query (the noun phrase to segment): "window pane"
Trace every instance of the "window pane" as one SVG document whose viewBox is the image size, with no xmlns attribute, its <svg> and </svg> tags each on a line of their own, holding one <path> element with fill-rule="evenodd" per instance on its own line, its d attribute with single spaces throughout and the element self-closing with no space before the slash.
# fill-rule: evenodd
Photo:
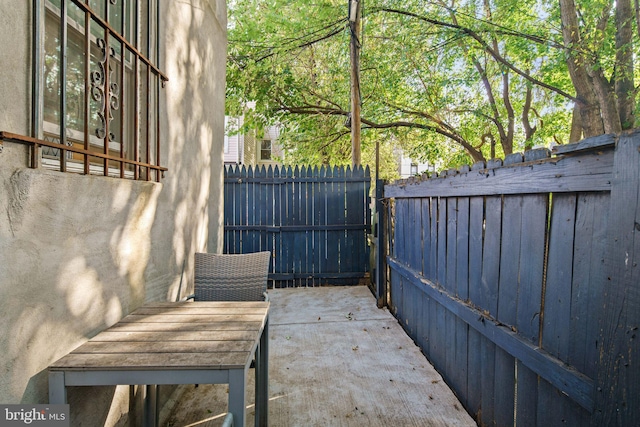
<svg viewBox="0 0 640 427">
<path fill-rule="evenodd" d="M 156 49 L 158 33 L 158 24 L 156 18 L 155 12 L 157 7 L 155 0 L 149 0 L 151 14 L 150 19 L 149 30 L 150 50 L 148 56 L 149 60 L 157 65 L 158 58 L 157 57 L 157 51 Z"/>
<path fill-rule="evenodd" d="M 124 158 L 131 160 L 135 160 L 135 147 L 134 143 L 135 133 L 135 118 L 136 108 L 135 101 L 136 97 L 135 82 L 135 58 L 132 52 L 127 49 L 125 60 L 125 80 L 122 91 L 121 98 L 121 107 L 123 111 L 124 119 Z M 134 172 L 134 165 L 127 164 L 124 169 L 129 172 Z"/>
<path fill-rule="evenodd" d="M 123 5 L 127 0 L 118 0 L 114 3 L 109 1 L 109 23 L 114 30 L 119 34 L 123 33 L 122 27 L 123 11 Z"/>
<path fill-rule="evenodd" d="M 69 7 L 67 37 L 67 57 L 66 90 L 66 115 L 67 119 L 66 126 L 80 134 L 76 138 L 83 139 L 81 135 L 84 131 L 85 111 L 85 42 L 84 14 L 76 5 L 70 2 Z M 82 17 L 80 19 L 72 17 Z"/>
<path fill-rule="evenodd" d="M 139 148 L 139 160 L 144 163 L 148 163 L 148 152 L 147 148 L 148 140 L 148 128 L 147 124 L 148 116 L 148 108 L 149 102 L 147 86 L 148 85 L 147 72 L 147 65 L 140 61 L 139 86 L 139 99 L 138 103 L 139 107 L 138 124 L 139 122 L 138 136 L 139 140 L 138 144 Z M 146 169 L 140 173 L 140 179 L 147 179 Z"/>
<path fill-rule="evenodd" d="M 45 14 L 45 42 L 44 75 L 44 110 L 43 112 L 44 120 L 55 125 L 59 126 L 60 87 L 59 74 L 61 66 L 60 63 L 60 43 L 59 30 L 60 20 L 58 16 L 48 9 Z"/>
<path fill-rule="evenodd" d="M 129 0 L 124 7 L 124 23 L 125 27 L 123 36 L 134 46 L 137 46 L 137 41 L 135 35 L 135 25 L 136 9 L 137 0 Z"/>
<path fill-rule="evenodd" d="M 149 57 L 148 45 L 149 37 L 149 25 L 148 16 L 149 12 L 148 5 L 148 1 L 139 1 L 139 25 L 138 29 L 139 33 L 139 42 L 138 49 L 145 57 Z"/>
<path fill-rule="evenodd" d="M 150 79 L 149 108 L 148 132 L 149 144 L 149 158 L 148 163 L 153 164 L 157 164 L 157 114 L 156 116 L 157 108 L 157 75 L 152 74 Z M 155 175 L 150 178 L 155 180 Z"/>
<path fill-rule="evenodd" d="M 105 13 L 106 0 L 90 0 L 89 3 L 89 7 L 94 11 L 92 12 L 96 13 L 101 19 L 106 20 Z"/>
</svg>

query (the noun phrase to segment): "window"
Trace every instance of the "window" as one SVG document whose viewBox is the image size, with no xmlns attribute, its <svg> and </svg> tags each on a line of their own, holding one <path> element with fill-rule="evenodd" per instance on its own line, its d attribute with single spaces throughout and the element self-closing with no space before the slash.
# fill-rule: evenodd
<svg viewBox="0 0 640 427">
<path fill-rule="evenodd" d="M 268 139 L 262 139 L 260 142 L 260 160 L 263 161 L 268 161 L 272 159 L 272 141 Z"/>
<path fill-rule="evenodd" d="M 418 175 L 418 164 L 414 163 L 413 162 L 410 166 L 410 174 L 413 175 Z"/>
<path fill-rule="evenodd" d="M 36 14 L 41 22 L 35 26 L 34 69 L 43 71 L 34 73 L 34 136 L 40 142 L 42 166 L 64 171 L 158 181 L 166 168 L 160 166 L 160 130 L 159 109 L 161 89 L 167 78 L 157 67 L 159 52 L 159 0 L 46 0 L 33 3 L 42 7 Z"/>
</svg>

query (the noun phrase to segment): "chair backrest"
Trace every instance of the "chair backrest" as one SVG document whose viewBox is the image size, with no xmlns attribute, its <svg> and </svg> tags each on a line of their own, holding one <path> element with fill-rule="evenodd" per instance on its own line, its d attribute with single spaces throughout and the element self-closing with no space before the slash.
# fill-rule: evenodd
<svg viewBox="0 0 640 427">
<path fill-rule="evenodd" d="M 244 254 L 223 254 L 195 253 L 195 267 L 194 288 L 196 301 L 258 301 L 263 300 L 267 287 L 269 264 L 271 253 L 267 251 Z"/>
</svg>

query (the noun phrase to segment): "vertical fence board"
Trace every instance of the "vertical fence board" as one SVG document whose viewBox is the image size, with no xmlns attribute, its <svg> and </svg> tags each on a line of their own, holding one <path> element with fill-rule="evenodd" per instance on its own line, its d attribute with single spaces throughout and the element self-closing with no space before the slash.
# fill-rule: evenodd
<svg viewBox="0 0 640 427">
<path fill-rule="evenodd" d="M 517 400 L 515 403 L 515 425 L 519 427 L 530 427 L 537 426 L 538 390 L 538 377 L 533 371 L 528 368 L 520 361 L 516 361 L 515 369 L 517 378 Z"/>
<path fill-rule="evenodd" d="M 470 198 L 462 197 L 464 198 L 458 198 L 457 213 L 456 257 L 456 261 L 455 265 L 456 273 L 456 294 L 461 300 L 466 301 L 469 297 L 469 250 Z"/>
<path fill-rule="evenodd" d="M 446 256 L 447 234 L 446 230 L 447 222 L 447 198 L 439 198 L 437 204 L 437 272 L 437 282 L 440 286 L 444 286 L 446 283 Z"/>
<path fill-rule="evenodd" d="M 337 190 L 334 205 L 338 208 L 336 224 L 346 225 L 346 206 L 347 184 L 346 180 L 339 179 L 337 182 Z M 345 229 L 337 231 L 336 232 L 338 240 L 338 252 L 339 256 L 336 265 L 337 272 L 341 272 L 345 271 L 341 261 L 341 257 L 348 252 L 347 247 L 347 234 Z M 344 168 L 337 168 L 337 178 L 346 178 L 347 174 L 347 170 Z M 338 283 L 343 284 L 340 279 Z"/>
<path fill-rule="evenodd" d="M 480 307 L 491 315 L 495 317 L 497 313 L 498 297 L 498 288 L 500 265 L 501 219 L 502 221 L 502 199 L 499 197 L 487 197 L 485 201 L 485 226 L 482 265 L 481 292 L 481 302 Z"/>
<path fill-rule="evenodd" d="M 445 280 L 443 286 L 454 296 L 457 292 L 457 269 L 456 265 L 457 245 L 457 239 L 458 209 L 457 198 L 442 199 L 446 202 L 446 231 Z M 445 333 L 446 359 L 446 368 L 445 377 L 449 383 L 460 387 L 463 382 L 462 377 L 463 371 L 457 368 L 457 326 L 456 316 L 446 309 L 444 320 L 446 323 Z"/>
<path fill-rule="evenodd" d="M 223 225 L 226 227 L 232 225 L 233 212 L 235 203 L 235 194 L 232 190 L 234 184 L 231 183 L 235 176 L 233 168 L 230 167 L 225 170 L 225 175 L 230 181 L 224 185 L 223 191 L 225 203 L 223 207 L 224 217 Z M 229 252 L 235 250 L 232 246 L 233 236 L 233 232 L 225 232 L 223 244 L 224 251 Z"/>
<path fill-rule="evenodd" d="M 293 169 L 293 180 L 292 185 L 293 189 L 290 195 L 291 205 L 291 219 L 290 226 L 299 226 L 303 224 L 303 202 L 302 197 L 303 184 L 296 178 L 300 178 L 302 174 L 300 166 L 296 165 Z M 288 232 L 291 248 L 290 254 L 291 272 L 302 271 L 302 259 L 304 258 L 303 249 L 303 244 L 304 240 L 299 233 Z M 301 286 L 301 278 L 298 276 L 294 278 L 294 286 Z"/>
<path fill-rule="evenodd" d="M 234 224 L 247 225 L 246 218 L 247 194 L 247 189 L 246 185 L 241 185 L 238 182 L 238 191 L 240 196 L 237 200 L 237 208 L 235 212 L 235 219 Z M 246 229 L 244 230 L 239 230 L 236 237 L 235 246 L 240 253 L 243 249 L 242 243 L 246 233 Z M 241 169 L 242 176 L 246 176 L 247 171 L 245 167 L 243 166 Z"/>
<path fill-rule="evenodd" d="M 517 301 L 519 282 L 519 268 L 521 260 L 522 207 L 523 197 L 510 195 L 503 198 L 501 242 L 498 300 L 496 319 L 509 327 L 516 325 Z M 498 425 L 512 425 L 514 416 L 515 386 L 515 359 L 506 352 L 497 347 L 496 352 L 495 381 L 495 401 L 496 405 L 495 414 L 495 420 Z"/>
<path fill-rule="evenodd" d="M 316 277 L 320 271 L 320 266 L 322 250 L 321 243 L 321 235 L 322 233 L 319 226 L 322 225 L 324 200 L 324 195 L 321 191 L 321 175 L 323 168 L 319 169 L 316 165 L 313 170 L 314 181 L 312 187 L 313 196 L 312 201 L 312 219 L 311 224 L 315 227 L 312 231 L 311 248 L 309 256 L 311 258 L 313 278 L 312 285 L 320 285 L 321 281 Z"/>
<path fill-rule="evenodd" d="M 469 297 L 469 221 L 470 203 L 469 198 L 463 197 L 458 199 L 457 213 L 456 258 L 456 263 L 455 267 L 456 273 L 457 295 L 462 301 L 467 301 Z M 456 347 L 455 360 L 457 376 L 457 383 L 454 389 L 459 390 L 459 398 L 462 404 L 466 407 L 468 406 L 468 364 L 469 366 L 468 355 L 470 350 L 469 345 L 469 326 L 463 320 L 454 317 L 456 324 Z"/>
<path fill-rule="evenodd" d="M 574 192 L 567 194 L 555 194 L 552 199 L 547 278 L 545 287 L 542 340 L 543 348 L 550 353 L 562 360 L 568 360 L 569 348 L 569 336 L 571 317 L 571 293 L 573 257 L 574 253 L 575 221 L 577 196 Z M 559 420 L 566 419 L 571 408 L 567 407 L 567 401 L 557 398 L 557 390 L 544 380 L 539 387 L 539 401 L 538 420 L 546 424 L 559 425 Z"/>
<path fill-rule="evenodd" d="M 537 345 L 539 344 L 540 330 L 540 313 L 545 257 L 548 203 L 549 199 L 548 195 L 528 195 L 523 197 L 522 206 L 522 217 L 523 233 L 521 239 L 521 260 L 519 268 L 519 287 L 517 299 L 517 312 L 516 329 L 519 335 Z M 517 382 L 516 425 L 531 426 L 536 426 L 537 419 L 538 376 L 521 362 L 516 361 Z"/>
<path fill-rule="evenodd" d="M 482 293 L 482 302 L 481 307 L 486 314 L 495 316 L 497 311 L 500 252 L 500 241 L 502 210 L 502 199 L 498 197 L 487 197 L 485 201 L 485 226 L 481 283 Z M 482 419 L 493 420 L 495 415 L 495 357 L 496 345 L 484 336 L 481 340 L 481 354 L 482 366 L 481 377 L 483 393 L 481 407 Z"/>
<path fill-rule="evenodd" d="M 276 184 L 274 190 L 274 226 L 279 226 L 283 224 L 285 220 L 286 211 L 285 186 L 283 179 L 286 174 L 284 167 L 276 168 L 274 175 L 274 184 Z M 274 244 L 273 257 L 274 273 L 282 271 L 283 265 L 283 233 L 274 232 Z"/>
<path fill-rule="evenodd" d="M 623 426 L 636 424 L 640 418 L 640 367 L 638 363 L 640 356 L 640 340 L 638 336 L 640 325 L 640 271 L 640 147 L 640 134 L 636 132 L 620 136 L 618 143 L 614 164 L 604 274 L 600 277 L 606 284 L 601 313 L 601 344 L 599 358 L 600 367 L 597 377 L 598 392 L 596 397 L 597 411 L 591 425 L 610 425 Z"/>
<path fill-rule="evenodd" d="M 284 176 L 285 180 L 281 190 L 281 195 L 283 202 L 282 226 L 292 226 L 294 223 L 294 213 L 293 200 L 294 194 L 293 169 L 289 165 L 285 170 Z M 281 263 L 279 271 L 288 273 L 294 271 L 292 256 L 294 242 L 291 233 L 287 232 L 281 232 L 282 245 L 281 250 Z M 292 286 L 295 284 L 293 279 L 289 279 L 284 282 L 284 286 Z"/>
<path fill-rule="evenodd" d="M 347 181 L 345 187 L 345 223 L 348 225 L 362 223 L 362 217 L 364 213 L 360 208 L 359 192 L 358 183 L 354 181 Z M 345 242 L 345 248 L 348 253 L 356 253 L 355 248 L 366 243 L 360 239 L 365 236 L 362 234 L 354 237 L 348 230 L 345 230 L 346 241 Z M 344 267 L 350 272 L 353 266 L 358 260 L 352 257 L 344 258 L 345 262 Z M 358 176 L 361 172 L 361 168 L 355 168 L 352 170 L 347 167 L 347 178 L 353 178 Z"/>
<path fill-rule="evenodd" d="M 470 303 L 478 307 L 482 300 L 481 288 L 482 272 L 483 246 L 484 202 L 484 198 L 480 197 L 470 197 L 469 216 L 469 297 Z M 481 379 L 479 374 L 482 370 L 482 362 L 481 351 L 483 339 L 480 333 L 473 328 L 469 328 L 468 371 L 467 385 L 469 393 L 467 402 L 470 413 L 478 419 L 481 412 L 483 391 Z"/>
<path fill-rule="evenodd" d="M 446 357 L 445 341 L 444 336 L 444 308 L 434 300 L 430 299 L 430 334 L 431 339 L 430 343 L 434 366 L 439 366 L 442 372 L 446 363 L 445 357 Z"/>
<path fill-rule="evenodd" d="M 243 186 L 244 190 L 243 203 L 242 209 L 243 223 L 246 226 L 242 232 L 241 243 L 242 252 L 253 252 L 252 241 L 254 233 L 252 226 L 254 226 L 254 213 L 253 209 L 250 209 L 250 206 L 255 206 L 254 191 L 254 183 L 252 179 L 254 171 L 253 168 L 248 168 L 247 171 L 248 178 L 247 185 Z"/>
<path fill-rule="evenodd" d="M 305 225 L 313 224 L 314 210 L 314 183 L 318 180 L 310 166 L 307 169 L 307 175 L 308 179 L 305 183 L 305 193 L 306 197 L 305 202 Z M 309 273 L 314 272 L 313 253 L 313 234 L 314 230 L 307 229 L 304 234 L 305 240 L 305 267 L 304 271 L 308 273 L 305 282 L 306 286 L 313 286 L 313 278 Z"/>
<path fill-rule="evenodd" d="M 296 213 L 297 211 L 296 226 L 303 226 L 307 224 L 306 219 L 307 214 L 306 210 L 307 206 L 306 200 L 307 192 L 306 172 L 307 170 L 305 166 L 301 166 L 297 171 L 297 177 L 301 178 L 296 182 L 297 194 L 295 198 L 297 206 Z M 305 272 L 309 272 L 306 260 L 306 246 L 307 241 L 306 230 L 305 231 L 293 233 L 295 242 L 294 256 L 295 258 L 294 271 Z M 305 286 L 307 277 L 300 275 L 295 286 Z"/>
<path fill-rule="evenodd" d="M 546 247 L 547 217 L 549 196 L 545 195 L 528 195 L 523 200 L 522 218 L 523 232 L 520 251 L 522 255 L 519 271 L 520 284 L 518 294 L 516 327 L 519 334 L 533 343 L 538 344 L 540 335 L 540 312 Z"/>
<path fill-rule="evenodd" d="M 604 285 L 597 273 L 597 269 L 603 264 L 606 241 L 606 222 L 609 196 L 597 193 L 585 193 L 578 196 L 575 230 L 575 242 L 571 310 L 571 320 L 569 336 L 568 362 L 577 369 L 591 377 L 595 377 L 595 366 L 597 358 L 598 338 L 598 328 L 597 319 L 591 314 L 598 311 L 601 300 Z"/>
<path fill-rule="evenodd" d="M 253 183 L 255 203 L 250 210 L 253 210 L 254 222 L 257 226 L 253 233 L 254 234 L 253 245 L 254 251 L 261 251 L 266 241 L 266 216 L 267 204 L 265 199 L 266 195 L 266 187 L 263 183 L 266 178 L 266 168 L 263 166 L 254 170 L 255 182 Z"/>
<path fill-rule="evenodd" d="M 410 260 L 410 265 L 417 270 L 422 270 L 423 249 L 422 234 L 417 232 L 421 227 L 422 219 L 422 214 L 421 199 L 411 199 L 411 213 L 412 217 L 411 228 L 413 231 L 411 234 L 412 243 L 411 244 L 412 250 Z"/>
<path fill-rule="evenodd" d="M 373 193 L 373 204 L 372 201 L 372 190 L 373 192 L 377 191 L 374 185 L 372 189 L 371 172 L 368 166 L 364 170 L 361 177 L 363 188 L 359 196 L 364 210 L 364 219 L 363 223 L 365 232 L 362 236 L 361 240 L 365 248 L 369 248 L 368 233 L 374 233 L 372 224 L 374 212 L 377 212 L 374 207 L 378 204 L 377 200 L 377 196 Z M 369 265 L 370 251 L 360 251 L 362 265 Z M 374 274 L 373 268 L 369 268 L 369 272 L 370 276 Z M 358 233 L 358 230 L 351 232 L 354 233 Z M 372 206 L 374 209 L 372 212 Z M 375 265 L 375 259 L 373 263 Z M 373 281 L 375 282 L 375 276 Z M 383 237 L 381 241 L 385 238 Z"/>
<path fill-rule="evenodd" d="M 571 300 L 571 290 L 573 258 L 576 203 L 576 193 L 555 195 L 552 201 L 550 234 L 549 239 L 549 256 L 544 305 L 544 324 L 542 344 L 545 350 L 563 360 L 567 360 L 568 353 Z"/>
<path fill-rule="evenodd" d="M 398 217 L 400 220 L 402 229 L 401 231 L 403 238 L 397 240 L 396 247 L 398 258 L 406 262 L 408 256 L 408 252 L 410 249 L 408 245 L 410 225 L 409 218 L 409 200 L 404 198 L 401 202 L 396 205 L 397 213 Z"/>
<path fill-rule="evenodd" d="M 432 230 L 431 203 L 431 199 L 427 198 L 421 198 L 421 235 L 423 251 L 421 263 L 423 276 L 427 277 L 431 277 L 431 267 L 430 263 L 432 248 L 432 238 L 431 234 Z M 428 358 L 432 361 L 430 342 L 431 338 L 430 331 L 430 323 L 431 315 L 430 311 L 431 305 L 430 299 L 423 293 L 420 298 L 421 308 L 421 322 L 418 328 L 419 340 L 420 346 Z"/>
<path fill-rule="evenodd" d="M 328 246 L 327 261 L 325 265 L 325 271 L 338 271 L 338 256 L 340 253 L 340 240 L 339 231 L 331 230 L 328 231 L 327 246 Z M 331 190 L 327 193 L 329 198 L 327 204 L 332 207 L 328 211 L 328 222 L 331 224 L 338 224 L 341 219 L 340 211 L 341 207 L 337 204 L 339 199 L 337 196 L 340 191 L 340 184 L 333 180 L 331 183 Z M 338 177 L 338 169 L 334 167 L 331 171 L 331 177 Z"/>
<path fill-rule="evenodd" d="M 431 277 L 430 270 L 431 242 L 431 233 L 430 202 L 430 198 L 420 198 L 421 206 L 421 235 L 423 250 L 421 264 L 422 275 L 427 278 Z"/>
<path fill-rule="evenodd" d="M 324 208 L 321 212 L 319 210 L 319 223 L 325 226 L 330 224 L 329 214 L 330 216 L 331 204 L 329 194 L 331 192 L 332 188 L 329 178 L 331 176 L 331 168 L 323 166 L 320 172 L 322 180 L 320 185 L 321 197 L 319 197 L 319 209 Z M 330 252 L 336 250 L 329 246 L 329 232 L 325 229 L 320 233 L 319 262 L 318 270 L 321 274 L 327 271 L 327 266 L 330 254 Z"/>
<path fill-rule="evenodd" d="M 412 247 L 410 248 L 409 255 L 412 268 L 420 270 L 421 266 L 422 244 L 421 233 L 416 233 L 416 230 L 420 227 L 421 215 L 421 207 L 420 200 L 412 199 L 410 202 L 410 207 L 411 225 L 410 230 L 413 230 L 409 234 Z M 421 292 L 413 286 L 411 286 L 412 291 L 413 291 L 408 301 L 411 307 L 410 310 L 410 315 L 416 319 L 411 326 L 412 333 L 412 337 L 414 340 L 418 338 L 418 316 L 422 313 L 418 304 L 420 301 L 420 296 Z"/>
<path fill-rule="evenodd" d="M 457 261 L 457 239 L 458 209 L 457 198 L 442 199 L 446 201 L 446 241 L 445 274 L 445 280 L 442 284 L 444 288 L 448 290 L 452 294 L 457 294 L 457 269 L 456 265 Z"/>
<path fill-rule="evenodd" d="M 446 284 L 447 270 L 447 198 L 439 198 L 437 204 L 438 215 L 437 220 L 437 271 L 438 285 L 443 286 Z M 438 366 L 442 367 L 441 375 L 450 382 L 449 373 L 446 369 L 448 356 L 451 352 L 451 343 L 447 328 L 448 323 L 448 313 L 440 304 L 433 302 L 436 306 L 435 312 L 436 314 L 436 333 L 435 338 L 438 343 L 437 351 L 438 359 Z"/>
<path fill-rule="evenodd" d="M 426 277 L 436 283 L 438 279 L 438 262 L 437 264 L 438 256 L 438 202 L 439 202 L 437 198 L 430 198 L 430 207 L 431 211 L 430 216 L 431 237 L 430 244 L 430 250 L 429 267 L 430 275 Z"/>
</svg>

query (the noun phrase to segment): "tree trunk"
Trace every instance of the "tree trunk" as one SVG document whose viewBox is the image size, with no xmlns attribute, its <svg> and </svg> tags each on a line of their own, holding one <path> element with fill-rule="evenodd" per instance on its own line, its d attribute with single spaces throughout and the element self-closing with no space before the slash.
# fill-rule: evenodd
<svg viewBox="0 0 640 427">
<path fill-rule="evenodd" d="M 560 0 L 560 4 L 563 36 L 567 59 L 569 73 L 576 91 L 576 96 L 579 100 L 578 105 L 584 137 L 596 136 L 604 133 L 604 126 L 601 115 L 601 112 L 597 97 L 593 89 L 594 85 L 592 80 L 587 71 L 590 65 L 584 56 L 581 52 L 580 45 L 580 36 L 576 8 L 574 0 Z"/>
<path fill-rule="evenodd" d="M 571 129 L 568 143 L 572 143 L 580 141 L 582 138 L 582 128 L 580 112 L 580 108 L 578 104 L 575 104 L 574 106 L 571 124 Z"/>
<path fill-rule="evenodd" d="M 634 15 L 631 0 L 616 0 L 616 54 L 615 85 L 615 91 L 617 102 L 617 107 L 622 130 L 630 129 L 634 127 L 635 94 L 634 81 L 633 47 L 632 43 L 633 39 L 633 28 L 632 23 Z"/>
</svg>

